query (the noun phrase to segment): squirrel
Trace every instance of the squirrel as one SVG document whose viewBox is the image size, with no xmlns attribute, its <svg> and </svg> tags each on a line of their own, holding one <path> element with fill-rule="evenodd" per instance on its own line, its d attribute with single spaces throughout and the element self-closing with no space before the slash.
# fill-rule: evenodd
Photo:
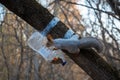
<svg viewBox="0 0 120 80">
<path fill-rule="evenodd" d="M 47 37 L 48 41 L 47 46 L 49 47 L 50 46 L 54 46 L 56 47 L 52 50 L 63 49 L 61 50 L 66 50 L 70 53 L 72 53 L 76 54 L 77 52 L 77 55 L 80 51 L 80 49 L 93 48 L 96 50 L 98 51 L 96 52 L 100 52 L 99 53 L 103 51 L 103 47 L 104 45 L 103 44 L 99 39 L 91 37 L 87 37 L 79 39 L 78 38 L 77 36 L 74 36 L 68 39 L 61 38 L 55 39 L 53 39 L 51 35 L 48 35 Z M 63 67 L 66 63 L 66 60 L 64 63 L 63 60 L 60 58 L 54 58 L 51 62 L 51 63 L 56 64 L 62 63 Z"/>
<path fill-rule="evenodd" d="M 80 51 L 80 49 L 84 49 L 93 48 L 96 50 L 98 51 L 96 52 L 100 52 L 99 53 L 103 51 L 104 47 L 103 43 L 101 43 L 103 42 L 98 39 L 93 37 L 86 37 L 79 39 L 74 39 L 72 38 L 68 39 L 60 38 L 56 39 L 52 39 L 52 35 L 51 37 L 49 34 L 47 38 L 50 39 L 48 40 L 52 42 L 52 46 L 53 44 L 56 48 L 54 49 L 61 49 L 66 50 L 70 53 L 79 53 Z"/>
</svg>

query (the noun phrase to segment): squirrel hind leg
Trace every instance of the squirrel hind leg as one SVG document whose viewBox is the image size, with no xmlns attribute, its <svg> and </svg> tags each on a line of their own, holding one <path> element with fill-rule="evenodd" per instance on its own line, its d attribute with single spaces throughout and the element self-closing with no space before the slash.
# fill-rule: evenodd
<svg viewBox="0 0 120 80">
<path fill-rule="evenodd" d="M 68 49 L 68 52 L 71 53 L 75 54 L 80 52 L 80 49 L 79 48 L 76 48 L 72 49 Z"/>
</svg>

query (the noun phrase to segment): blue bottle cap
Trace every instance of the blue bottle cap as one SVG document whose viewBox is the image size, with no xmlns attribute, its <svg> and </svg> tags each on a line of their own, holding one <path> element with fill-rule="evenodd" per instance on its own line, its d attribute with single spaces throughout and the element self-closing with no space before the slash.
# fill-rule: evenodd
<svg viewBox="0 0 120 80">
<path fill-rule="evenodd" d="M 64 66 L 67 62 L 66 61 L 62 63 L 62 66 Z"/>
</svg>

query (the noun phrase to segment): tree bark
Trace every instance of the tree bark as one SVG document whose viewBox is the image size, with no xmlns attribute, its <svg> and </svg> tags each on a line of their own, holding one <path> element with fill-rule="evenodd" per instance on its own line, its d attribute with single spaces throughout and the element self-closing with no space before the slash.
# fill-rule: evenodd
<svg viewBox="0 0 120 80">
<path fill-rule="evenodd" d="M 34 0 L 0 0 L 0 4 L 1 3 L 5 6 L 11 11 L 15 13 L 16 15 L 20 17 L 33 27 L 39 31 L 42 31 L 45 27 L 52 19 L 54 16 L 51 14 L 50 14 L 48 10 L 39 4 Z M 66 54 L 67 55 L 79 66 L 94 80 L 120 80 L 120 79 L 116 70 L 112 67 L 97 54 L 94 50 L 90 49 L 81 49 L 81 50 L 78 56 L 76 56 L 73 54 L 71 54 L 66 51 L 64 51 Z M 65 24 L 60 21 L 56 26 L 56 27 L 51 30 L 53 31 L 50 31 L 50 33 L 53 37 L 54 38 L 62 38 L 68 29 L 65 25 Z"/>
<path fill-rule="evenodd" d="M 119 18 L 120 21 L 120 10 L 119 5 L 116 4 L 120 1 L 116 0 L 107 0 L 107 2 L 110 6 L 113 11 L 114 11 L 115 15 L 117 15 Z"/>
</svg>

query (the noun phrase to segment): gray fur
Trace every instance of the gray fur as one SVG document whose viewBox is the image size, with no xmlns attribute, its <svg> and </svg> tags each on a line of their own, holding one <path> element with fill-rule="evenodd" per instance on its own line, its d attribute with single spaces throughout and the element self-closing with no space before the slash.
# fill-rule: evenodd
<svg viewBox="0 0 120 80">
<path fill-rule="evenodd" d="M 102 42 L 99 42 L 101 41 L 97 39 L 92 37 L 87 37 L 83 38 L 79 39 L 81 40 L 67 39 L 63 39 L 61 38 L 53 40 L 54 46 L 57 48 L 66 50 L 71 53 L 79 53 L 81 48 L 85 48 L 83 49 L 88 48 L 94 48 L 99 52 L 101 52 L 103 50 L 103 46 Z"/>
</svg>

